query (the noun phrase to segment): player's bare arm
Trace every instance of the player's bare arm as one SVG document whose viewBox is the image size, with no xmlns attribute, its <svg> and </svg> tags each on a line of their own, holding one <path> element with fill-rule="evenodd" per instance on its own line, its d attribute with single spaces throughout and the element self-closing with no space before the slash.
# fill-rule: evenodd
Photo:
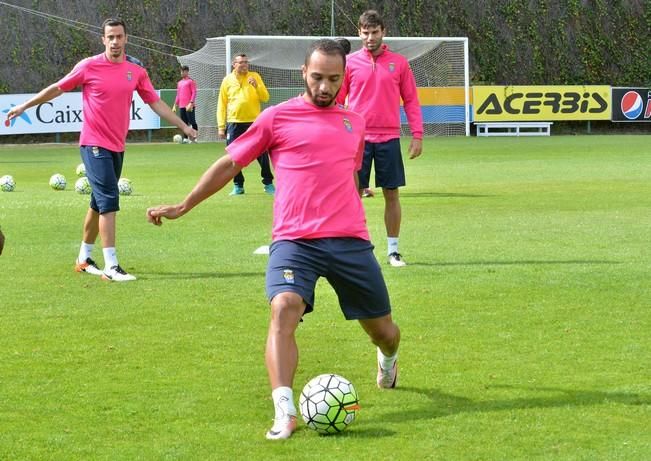
<svg viewBox="0 0 651 461">
<path fill-rule="evenodd" d="M 192 128 L 184 123 L 172 110 L 165 102 L 160 99 L 153 103 L 149 104 L 153 111 L 161 117 L 181 130 L 191 139 L 196 139 L 198 135 L 197 131 Z"/>
<path fill-rule="evenodd" d="M 422 151 L 422 139 L 420 139 L 412 138 L 409 148 L 409 158 L 412 159 L 416 158 L 421 155 Z"/>
<path fill-rule="evenodd" d="M 31 107 L 41 104 L 55 98 L 63 93 L 63 91 L 59 89 L 56 83 L 42 90 L 35 96 L 29 100 L 19 105 L 12 107 L 7 114 L 7 120 L 10 120 L 22 114 L 23 112 Z"/>
<path fill-rule="evenodd" d="M 152 207 L 147 210 L 147 218 L 150 223 L 160 226 L 162 223 L 162 218 L 172 219 L 176 219 L 186 214 L 194 207 L 220 190 L 233 179 L 234 176 L 241 170 L 241 166 L 237 165 L 227 153 L 215 162 L 202 176 L 193 189 L 181 203 L 174 205 L 163 205 Z"/>
</svg>

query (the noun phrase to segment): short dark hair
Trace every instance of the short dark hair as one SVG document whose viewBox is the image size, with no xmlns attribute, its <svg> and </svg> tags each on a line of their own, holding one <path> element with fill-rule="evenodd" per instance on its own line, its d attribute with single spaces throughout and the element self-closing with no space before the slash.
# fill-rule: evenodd
<svg viewBox="0 0 651 461">
<path fill-rule="evenodd" d="M 118 18 L 108 18 L 103 22 L 102 27 L 102 35 L 104 35 L 106 26 L 110 26 L 113 27 L 118 26 L 122 26 L 126 35 L 127 29 L 124 21 Z"/>
<path fill-rule="evenodd" d="M 335 40 L 331 39 L 320 39 L 312 43 L 307 52 L 305 59 L 305 66 L 308 66 L 312 55 L 316 50 L 324 54 L 329 55 L 337 55 L 341 56 L 343 63 L 345 69 L 346 63 L 346 54 L 343 48 L 340 43 Z"/>
<path fill-rule="evenodd" d="M 351 44 L 349 40 L 343 37 L 339 37 L 334 39 L 337 43 L 338 42 L 343 49 L 346 54 L 349 54 L 351 50 Z"/>
<path fill-rule="evenodd" d="M 360 17 L 358 23 L 358 28 L 360 29 L 368 27 L 379 27 L 383 30 L 385 29 L 385 25 L 383 20 L 380 14 L 375 10 L 366 10 Z"/>
<path fill-rule="evenodd" d="M 185 65 L 184 64 L 181 68 L 182 71 L 189 71 L 189 66 Z"/>
<path fill-rule="evenodd" d="M 248 57 L 245 53 L 240 53 L 236 55 L 232 58 L 233 63 L 234 61 L 235 63 L 235 59 L 239 57 L 249 58 Z"/>
</svg>

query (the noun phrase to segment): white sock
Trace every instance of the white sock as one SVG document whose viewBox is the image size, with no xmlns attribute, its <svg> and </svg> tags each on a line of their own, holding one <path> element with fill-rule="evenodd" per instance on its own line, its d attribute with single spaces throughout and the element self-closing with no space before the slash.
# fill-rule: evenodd
<svg viewBox="0 0 651 461">
<path fill-rule="evenodd" d="M 379 348 L 377 348 L 377 356 L 380 367 L 384 370 L 391 370 L 396 362 L 398 354 L 397 352 L 392 356 L 388 357 L 383 354 Z"/>
<path fill-rule="evenodd" d="M 398 248 L 398 244 L 399 238 L 397 237 L 387 237 L 388 245 L 388 252 L 387 254 L 389 255 L 395 252 L 395 253 L 399 253 Z"/>
<path fill-rule="evenodd" d="M 103 253 L 105 265 L 105 271 L 113 267 L 118 265 L 118 262 L 115 247 L 108 247 L 103 249 Z"/>
<path fill-rule="evenodd" d="M 275 421 L 285 421 L 288 416 L 296 416 L 297 412 L 293 400 L 293 390 L 289 387 L 282 386 L 275 388 L 272 392 L 272 398 L 274 403 L 275 413 Z"/>
<path fill-rule="evenodd" d="M 94 243 L 90 243 L 90 244 L 83 241 L 81 243 L 78 259 L 78 262 L 82 263 L 86 261 L 86 259 L 90 258 L 91 256 L 94 245 Z"/>
</svg>

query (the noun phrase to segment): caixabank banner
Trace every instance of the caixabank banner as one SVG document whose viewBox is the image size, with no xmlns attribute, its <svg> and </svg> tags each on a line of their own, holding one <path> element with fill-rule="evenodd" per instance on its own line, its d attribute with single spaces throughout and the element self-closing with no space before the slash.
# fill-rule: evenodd
<svg viewBox="0 0 651 461">
<path fill-rule="evenodd" d="M 474 121 L 479 122 L 508 121 L 534 121 L 611 120 L 611 87 L 606 85 L 570 85 L 568 86 L 473 86 L 473 95 Z"/>
<path fill-rule="evenodd" d="M 70 92 L 61 95 L 47 102 L 40 104 L 29 109 L 19 116 L 11 120 L 7 120 L 6 116 L 11 108 L 31 98 L 35 94 L 20 94 L 0 95 L 0 135 L 10 135 L 40 133 L 75 132 L 80 132 L 83 120 L 82 101 L 82 92 Z M 143 102 L 138 93 L 134 92 L 130 110 L 130 122 L 129 129 L 160 129 L 160 118 L 148 105 Z"/>
<path fill-rule="evenodd" d="M 651 122 L 651 88 L 634 88 L 612 87 L 612 122 Z"/>
</svg>

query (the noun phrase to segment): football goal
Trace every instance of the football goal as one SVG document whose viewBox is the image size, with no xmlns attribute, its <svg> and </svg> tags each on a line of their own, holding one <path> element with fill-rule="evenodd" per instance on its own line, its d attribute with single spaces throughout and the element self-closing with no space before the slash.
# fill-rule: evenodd
<svg viewBox="0 0 651 461">
<path fill-rule="evenodd" d="M 194 53 L 178 57 L 179 64 L 190 66 L 190 75 L 197 81 L 196 115 L 201 141 L 213 141 L 217 139 L 216 118 L 217 97 L 222 80 L 226 74 L 232 71 L 231 58 L 243 53 L 248 56 L 250 70 L 257 72 L 261 75 L 270 93 L 270 100 L 264 106 L 276 104 L 302 93 L 304 86 L 300 69 L 305 59 L 305 54 L 311 43 L 320 37 L 302 36 L 226 36 L 207 39 L 204 47 Z M 468 40 L 464 37 L 447 38 L 439 37 L 385 37 L 384 41 L 394 51 L 407 57 L 415 77 L 423 115 L 425 136 L 440 136 L 469 135 L 470 116 L 468 54 Z M 401 107 L 402 135 L 409 135 L 409 129 L 404 111 Z M 361 40 L 357 37 L 347 37 L 351 43 L 353 52 L 361 48 Z"/>
</svg>

